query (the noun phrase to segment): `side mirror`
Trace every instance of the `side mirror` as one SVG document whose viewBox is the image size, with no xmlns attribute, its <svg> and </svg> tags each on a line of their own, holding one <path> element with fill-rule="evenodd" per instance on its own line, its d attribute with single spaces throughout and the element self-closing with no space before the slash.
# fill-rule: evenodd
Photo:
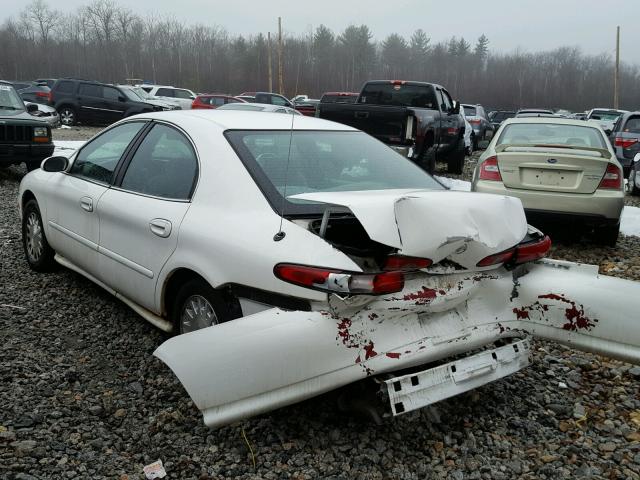
<svg viewBox="0 0 640 480">
<path fill-rule="evenodd" d="M 68 166 L 69 162 L 67 157 L 61 156 L 53 156 L 45 159 L 41 166 L 42 170 L 52 173 L 57 172 L 65 171 Z"/>
<path fill-rule="evenodd" d="M 33 113 L 38 111 L 39 109 L 37 105 L 32 103 L 26 106 L 26 109 L 28 113 Z"/>
<path fill-rule="evenodd" d="M 451 113 L 455 114 L 459 114 L 460 112 L 460 104 L 459 102 L 455 102 L 455 103 L 451 110 Z"/>
</svg>

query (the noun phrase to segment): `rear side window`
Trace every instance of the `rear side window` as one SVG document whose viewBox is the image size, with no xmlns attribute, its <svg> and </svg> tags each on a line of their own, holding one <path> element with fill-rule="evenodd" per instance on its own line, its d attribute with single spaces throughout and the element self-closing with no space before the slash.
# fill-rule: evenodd
<svg viewBox="0 0 640 480">
<path fill-rule="evenodd" d="M 271 103 L 275 105 L 283 106 L 287 106 L 289 102 L 285 99 L 281 97 L 277 96 L 271 96 Z"/>
<path fill-rule="evenodd" d="M 165 125 L 157 124 L 146 136 L 132 158 L 121 183 L 121 188 L 134 192 L 163 198 L 185 200 L 189 199 L 191 195 L 196 182 L 198 167 L 196 154 L 189 140 L 179 131 Z"/>
<path fill-rule="evenodd" d="M 102 87 L 97 85 L 89 84 L 80 84 L 79 95 L 93 97 L 102 98 Z"/>
<path fill-rule="evenodd" d="M 634 117 L 630 117 L 627 121 L 625 125 L 623 130 L 624 132 L 640 134 L 640 116 L 636 116 Z"/>
<path fill-rule="evenodd" d="M 129 122 L 113 128 L 102 134 L 82 148 L 78 154 L 69 172 L 70 174 L 81 177 L 101 183 L 110 183 L 114 171 L 119 161 L 129 144 L 144 125 L 144 122 Z"/>
<path fill-rule="evenodd" d="M 173 89 L 165 88 L 159 88 L 157 92 L 156 93 L 157 96 L 174 97 L 175 97 Z"/>
<path fill-rule="evenodd" d="M 57 91 L 61 93 L 72 93 L 74 90 L 74 83 L 69 81 L 62 81 L 60 82 L 59 82 L 56 88 Z"/>
</svg>

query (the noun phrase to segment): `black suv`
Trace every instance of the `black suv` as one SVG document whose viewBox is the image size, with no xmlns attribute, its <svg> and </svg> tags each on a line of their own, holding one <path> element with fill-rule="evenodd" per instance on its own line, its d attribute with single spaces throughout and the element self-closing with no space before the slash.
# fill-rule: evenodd
<svg viewBox="0 0 640 480">
<path fill-rule="evenodd" d="M 79 122 L 88 123 L 109 124 L 126 117 L 141 113 L 163 110 L 163 108 L 143 102 L 138 98 L 131 95 L 125 90 L 113 85 L 92 81 L 65 78 L 57 80 L 51 89 L 49 104 L 57 110 L 63 125 L 73 125 Z"/>
<path fill-rule="evenodd" d="M 54 148 L 51 138 L 51 131 L 45 120 L 40 120 L 30 114 L 13 86 L 7 82 L 0 81 L 0 167 L 7 167 L 13 164 L 25 163 L 29 171 L 38 168 L 43 159 L 50 156 L 53 152 Z M 31 105 L 28 110 L 37 109 L 37 105 Z"/>
<path fill-rule="evenodd" d="M 640 151 L 640 113 L 639 111 L 625 113 L 619 116 L 613 128 L 609 138 L 611 143 L 615 150 L 617 159 L 623 167 L 624 175 L 629 176 L 631 170 L 638 169 L 634 162 L 634 158 Z M 635 180 L 636 172 L 634 172 L 634 183 L 630 186 L 634 187 L 634 194 L 639 194 Z"/>
</svg>

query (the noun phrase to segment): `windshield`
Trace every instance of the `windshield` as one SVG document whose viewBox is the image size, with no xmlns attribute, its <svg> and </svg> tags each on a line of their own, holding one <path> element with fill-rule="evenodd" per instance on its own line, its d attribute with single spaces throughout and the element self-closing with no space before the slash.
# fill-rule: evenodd
<svg viewBox="0 0 640 480">
<path fill-rule="evenodd" d="M 412 107 L 433 108 L 437 108 L 437 103 L 434 90 L 430 85 L 409 85 L 397 83 L 370 83 L 365 85 L 359 98 L 358 103 L 369 104 Z"/>
<path fill-rule="evenodd" d="M 372 137 L 362 132 L 325 131 L 271 131 L 227 131 L 226 136 L 276 211 L 282 212 L 285 183 L 287 200 L 284 213 L 310 214 L 321 213 L 324 207 L 312 202 L 289 198 L 294 195 L 312 192 L 361 191 L 396 189 L 444 189 L 441 185 L 415 164 Z M 290 159 L 288 154 L 291 140 Z"/>
<path fill-rule="evenodd" d="M 133 89 L 127 88 L 121 88 L 121 91 L 124 92 L 127 97 L 131 100 L 138 102 L 144 99 L 139 95 Z"/>
<path fill-rule="evenodd" d="M 155 97 L 153 97 L 146 91 L 143 88 L 139 87 L 135 87 L 131 89 L 131 90 L 136 93 L 139 97 L 146 100 L 152 99 Z"/>
<path fill-rule="evenodd" d="M 17 93 L 13 87 L 9 85 L 4 85 L 0 84 L 0 110 L 25 110 L 24 104 L 22 100 Z"/>
<path fill-rule="evenodd" d="M 496 145 L 508 144 L 517 145 L 541 145 L 548 146 L 553 145 L 579 147 L 607 148 L 604 139 L 598 129 L 592 127 L 549 123 L 520 123 L 507 125 L 504 129 Z"/>
<path fill-rule="evenodd" d="M 595 117 L 593 116 L 599 117 L 600 120 L 612 121 L 616 121 L 619 117 L 621 115 L 620 113 L 604 111 L 600 111 L 596 110 L 591 113 L 591 118 Z"/>
</svg>

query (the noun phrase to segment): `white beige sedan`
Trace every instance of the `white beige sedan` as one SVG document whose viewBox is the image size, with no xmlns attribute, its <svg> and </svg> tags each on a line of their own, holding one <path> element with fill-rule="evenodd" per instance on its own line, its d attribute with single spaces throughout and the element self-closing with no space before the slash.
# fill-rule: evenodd
<svg viewBox="0 0 640 480">
<path fill-rule="evenodd" d="M 505 121 L 479 160 L 473 176 L 472 191 L 505 195 L 517 197 L 522 201 L 528 220 L 533 223 L 540 220 L 555 220 L 567 225 L 594 227 L 596 242 L 614 246 L 619 233 L 620 219 L 624 203 L 624 189 L 622 169 L 603 130 L 596 125 L 575 120 L 555 118 L 517 118 Z"/>
</svg>

